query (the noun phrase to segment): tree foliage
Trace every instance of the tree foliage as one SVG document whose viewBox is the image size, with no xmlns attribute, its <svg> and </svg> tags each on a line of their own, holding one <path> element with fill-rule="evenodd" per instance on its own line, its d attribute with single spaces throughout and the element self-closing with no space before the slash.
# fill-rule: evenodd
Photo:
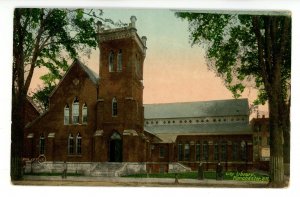
<svg viewBox="0 0 300 197">
<path fill-rule="evenodd" d="M 224 79 L 224 82 L 227 88 L 233 93 L 234 97 L 240 97 L 246 86 L 255 82 L 255 87 L 259 90 L 259 94 L 255 104 L 263 104 L 267 101 L 267 97 L 259 60 L 258 48 L 256 40 L 256 36 L 254 32 L 252 20 L 253 16 L 249 15 L 231 14 L 209 14 L 201 13 L 181 12 L 176 14 L 177 16 L 188 21 L 189 22 L 190 40 L 193 45 L 198 45 L 206 49 L 206 54 L 210 67 Z M 290 47 L 286 47 L 283 54 L 282 75 L 282 94 L 285 99 L 288 100 L 290 88 L 291 58 L 291 54 Z M 265 37 L 264 33 L 265 31 L 264 22 L 268 20 L 271 16 L 260 16 L 259 27 L 264 37 L 262 45 L 266 46 L 267 39 Z M 278 32 L 283 31 L 283 22 L 286 17 L 284 16 L 276 16 Z M 291 46 L 291 31 L 288 31 L 286 35 L 287 41 L 286 45 Z M 280 41 L 280 35 L 275 38 L 277 46 Z M 266 72 L 268 72 L 272 69 L 272 65 L 268 65 Z M 274 55 L 279 52 L 274 51 Z"/>
<path fill-rule="evenodd" d="M 63 72 L 68 69 L 68 59 L 75 59 L 79 53 L 88 54 L 91 48 L 97 47 L 96 26 L 97 21 L 102 21 L 104 26 L 115 25 L 124 25 L 121 23 L 115 23 L 109 19 L 102 18 L 103 10 L 79 9 L 38 9 L 17 8 L 14 12 L 13 43 L 13 70 L 12 103 L 12 133 L 11 172 L 11 176 L 13 180 L 21 178 L 22 174 L 21 162 L 23 146 L 24 114 L 24 103 L 32 77 L 36 68 L 44 67 L 48 69 L 49 73 L 43 76 L 42 78 L 46 84 L 44 92 L 49 92 L 53 87 L 53 81 L 60 78 Z M 40 95 L 39 93 L 36 95 L 37 99 Z"/>
<path fill-rule="evenodd" d="M 271 168 L 270 170 L 271 180 L 274 185 L 281 186 L 283 182 L 283 145 L 285 148 L 285 155 L 289 155 L 289 116 L 290 94 L 291 62 L 291 19 L 289 15 L 263 15 L 221 14 L 181 12 L 175 15 L 189 22 L 190 38 L 192 45 L 200 45 L 206 49 L 206 56 L 209 61 L 209 66 L 220 76 L 224 79 L 224 83 L 229 90 L 233 93 L 234 97 L 239 97 L 248 83 L 254 81 L 259 93 L 255 104 L 264 103 L 268 100 L 269 106 L 271 146 Z"/>
</svg>

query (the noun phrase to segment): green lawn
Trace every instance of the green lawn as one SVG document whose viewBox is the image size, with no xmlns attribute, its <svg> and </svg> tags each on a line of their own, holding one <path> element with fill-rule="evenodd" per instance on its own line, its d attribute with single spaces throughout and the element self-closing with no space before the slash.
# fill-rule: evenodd
<svg viewBox="0 0 300 197">
<path fill-rule="evenodd" d="M 224 172 L 223 176 L 223 180 L 232 180 L 247 181 L 251 180 L 252 181 L 267 181 L 269 177 L 265 175 L 262 175 L 257 173 L 253 173 L 233 172 Z M 127 175 L 123 177 L 149 178 L 174 178 L 175 180 L 175 173 L 159 173 L 155 174 L 145 174 L 141 174 Z M 188 172 L 178 173 L 178 179 L 197 179 L 197 172 L 193 171 L 194 172 Z M 205 171 L 204 174 L 204 178 L 207 179 L 216 179 L 216 172 L 214 171 Z"/>
</svg>

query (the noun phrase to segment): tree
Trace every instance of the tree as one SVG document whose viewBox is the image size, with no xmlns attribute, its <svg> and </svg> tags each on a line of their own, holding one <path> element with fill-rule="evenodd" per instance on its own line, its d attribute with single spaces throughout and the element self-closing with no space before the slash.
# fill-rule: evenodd
<svg viewBox="0 0 300 197">
<path fill-rule="evenodd" d="M 289 156 L 289 111 L 290 99 L 291 43 L 291 18 L 289 14 L 283 15 L 261 15 L 223 14 L 200 13 L 180 12 L 175 15 L 189 22 L 190 38 L 192 45 L 200 45 L 206 49 L 206 55 L 210 67 L 220 76 L 224 79 L 224 83 L 236 98 L 244 91 L 245 85 L 251 81 L 255 81 L 255 86 L 259 91 L 258 99 L 256 100 L 256 104 L 263 103 L 267 101 L 269 105 L 270 145 L 271 154 L 270 161 L 270 171 L 271 185 L 275 187 L 280 187 L 284 185 L 283 147 L 288 146 L 285 150 Z M 290 158 L 287 158 L 288 163 Z"/>
<path fill-rule="evenodd" d="M 97 47 L 97 39 L 95 30 L 96 24 L 96 20 L 101 21 L 106 25 L 123 25 L 120 23 L 115 23 L 111 20 L 102 18 L 102 10 L 65 9 L 18 9 L 14 10 L 13 45 L 13 70 L 12 103 L 12 122 L 11 145 L 11 176 L 12 180 L 17 180 L 22 178 L 22 158 L 24 127 L 24 103 L 31 81 L 34 72 L 36 67 L 47 67 L 52 77 L 56 77 L 60 76 L 60 72 L 65 71 L 68 67 L 68 60 L 76 58 L 79 53 L 89 53 L 90 49 Z"/>
<path fill-rule="evenodd" d="M 43 86 L 41 86 L 39 85 L 35 90 L 35 92 L 33 92 L 32 98 L 36 106 L 43 112 L 47 111 L 49 107 L 49 96 L 53 90 L 54 90 L 57 85 L 56 83 L 52 84 L 46 83 L 44 82 Z"/>
</svg>

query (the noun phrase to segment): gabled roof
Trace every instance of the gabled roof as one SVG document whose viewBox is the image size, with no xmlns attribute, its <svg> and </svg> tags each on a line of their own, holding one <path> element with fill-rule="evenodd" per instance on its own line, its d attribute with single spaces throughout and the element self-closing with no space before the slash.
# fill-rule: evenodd
<svg viewBox="0 0 300 197">
<path fill-rule="evenodd" d="M 42 114 L 44 112 L 39 108 L 37 107 L 32 98 L 33 97 L 27 96 L 26 95 L 26 99 L 32 106 L 39 114 Z"/>
<path fill-rule="evenodd" d="M 217 100 L 211 101 L 189 102 L 177 103 L 155 104 L 144 104 L 144 115 L 145 119 L 150 119 L 173 118 L 182 118 L 201 117 L 224 116 L 230 116 L 247 115 L 249 114 L 248 99 L 231 99 L 227 100 Z"/>
<path fill-rule="evenodd" d="M 41 115 L 31 122 L 26 125 L 25 127 L 26 129 L 29 128 L 37 122 L 49 112 L 49 109 L 47 110 L 41 114 Z"/>
<path fill-rule="evenodd" d="M 80 65 L 78 66 L 81 67 L 84 72 L 85 70 L 85 74 L 86 72 L 88 76 L 91 81 L 96 85 L 98 84 L 99 79 L 99 75 L 93 71 L 81 62 L 80 60 L 76 59 L 74 61 L 68 69 L 67 71 L 62 78 L 59 83 L 51 93 L 49 96 L 50 97 L 54 94 L 62 82 L 68 74 L 72 68 L 73 67 L 76 65 Z"/>
</svg>

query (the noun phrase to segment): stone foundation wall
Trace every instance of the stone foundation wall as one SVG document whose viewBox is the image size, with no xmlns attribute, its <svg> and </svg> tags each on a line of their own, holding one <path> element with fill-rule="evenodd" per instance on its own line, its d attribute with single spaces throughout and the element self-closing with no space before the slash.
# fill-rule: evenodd
<svg viewBox="0 0 300 197">
<path fill-rule="evenodd" d="M 46 162 L 40 163 L 40 164 L 36 162 L 32 163 L 30 162 L 26 162 L 25 171 L 25 173 L 62 173 L 63 171 L 63 167 L 64 165 L 62 161 L 58 161 L 56 162 Z M 75 173 L 87 175 L 90 174 L 91 168 L 92 170 L 93 163 L 89 162 L 67 162 L 67 172 L 70 173 Z"/>
<path fill-rule="evenodd" d="M 146 168 L 146 163 L 140 162 L 127 162 L 119 163 L 119 167 L 116 169 L 116 163 L 102 162 L 67 162 L 67 173 L 75 173 L 83 175 L 92 176 L 119 176 L 131 174 L 142 174 L 147 173 Z M 47 162 L 39 163 L 35 162 L 31 163 L 32 162 L 27 162 L 24 170 L 25 173 L 62 173 L 64 164 L 61 160 L 56 162 Z"/>
</svg>

